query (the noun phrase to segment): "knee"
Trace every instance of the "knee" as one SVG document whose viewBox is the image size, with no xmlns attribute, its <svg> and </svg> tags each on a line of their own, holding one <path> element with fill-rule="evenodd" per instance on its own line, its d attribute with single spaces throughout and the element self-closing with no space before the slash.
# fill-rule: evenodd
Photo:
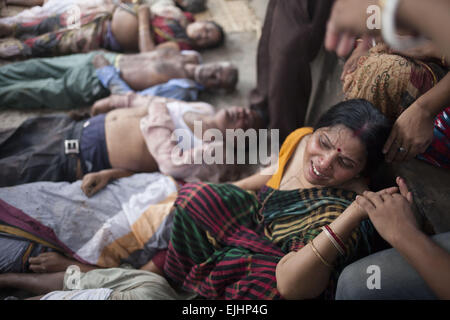
<svg viewBox="0 0 450 320">
<path fill-rule="evenodd" d="M 366 283 L 366 279 L 361 275 L 361 268 L 357 263 L 353 263 L 345 268 L 339 276 L 336 291 L 335 300 L 351 300 L 364 299 L 364 296 L 367 289 L 364 285 Z"/>
</svg>

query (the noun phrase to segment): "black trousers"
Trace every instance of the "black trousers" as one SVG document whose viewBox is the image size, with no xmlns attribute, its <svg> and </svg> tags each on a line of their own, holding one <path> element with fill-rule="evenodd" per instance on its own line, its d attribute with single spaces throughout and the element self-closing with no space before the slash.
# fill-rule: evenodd
<svg viewBox="0 0 450 320">
<path fill-rule="evenodd" d="M 72 182 L 76 180 L 77 160 L 78 154 L 66 154 L 65 150 L 65 140 L 80 139 L 83 127 L 83 121 L 75 121 L 69 117 L 64 115 L 52 115 L 28 119 L 17 128 L 0 132 L 0 187 L 10 186 L 32 182 L 41 181 L 67 181 Z"/>
</svg>

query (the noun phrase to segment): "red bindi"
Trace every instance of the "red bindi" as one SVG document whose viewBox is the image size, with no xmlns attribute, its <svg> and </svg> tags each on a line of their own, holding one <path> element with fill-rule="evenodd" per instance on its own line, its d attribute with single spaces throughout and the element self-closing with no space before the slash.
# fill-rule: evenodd
<svg viewBox="0 0 450 320">
<path fill-rule="evenodd" d="M 339 148 L 336 149 L 338 150 L 336 151 L 341 152 L 341 149 Z"/>
</svg>

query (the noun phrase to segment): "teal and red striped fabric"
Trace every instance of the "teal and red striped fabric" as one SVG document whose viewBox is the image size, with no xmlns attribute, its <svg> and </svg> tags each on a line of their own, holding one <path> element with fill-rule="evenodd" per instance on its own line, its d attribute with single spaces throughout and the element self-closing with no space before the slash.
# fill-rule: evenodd
<svg viewBox="0 0 450 320">
<path fill-rule="evenodd" d="M 301 249 L 310 240 L 321 232 L 320 227 L 331 222 L 342 213 L 355 197 L 355 193 L 338 189 L 329 188 L 281 191 L 264 187 L 257 196 L 233 185 L 196 183 L 185 185 L 180 191 L 173 209 L 175 214 L 171 239 L 164 267 L 165 274 L 174 286 L 198 293 L 202 297 L 210 299 L 282 299 L 277 289 L 275 271 L 278 261 L 290 251 Z M 369 238 L 361 235 L 362 229 L 357 228 L 347 243 L 349 256 L 335 262 L 336 272 L 330 280 L 330 285 L 322 298 L 334 298 L 334 284 L 341 269 L 356 257 L 361 247 L 368 248 L 369 244 L 359 240 Z"/>
</svg>

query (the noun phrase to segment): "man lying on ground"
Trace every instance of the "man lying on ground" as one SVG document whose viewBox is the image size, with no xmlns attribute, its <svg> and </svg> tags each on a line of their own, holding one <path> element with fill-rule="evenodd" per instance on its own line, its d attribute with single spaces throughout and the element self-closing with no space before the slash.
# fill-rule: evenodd
<svg viewBox="0 0 450 320">
<path fill-rule="evenodd" d="M 221 62 L 201 64 L 199 54 L 194 51 L 182 51 L 172 48 L 162 48 L 151 52 L 136 54 L 119 54 L 104 52 L 94 52 L 61 57 L 33 59 L 0 67 L 0 108 L 19 108 L 34 109 L 38 108 L 69 109 L 92 105 L 97 100 L 105 97 L 112 93 L 123 93 L 131 90 L 140 91 L 166 82 L 172 79 L 189 79 L 176 83 L 175 89 L 185 88 L 188 92 L 187 97 L 183 93 L 178 96 L 168 96 L 191 100 L 196 100 L 198 91 L 203 88 L 210 89 L 222 89 L 230 90 L 234 89 L 238 80 L 238 71 L 235 66 L 228 62 Z M 159 90 L 152 89 L 150 94 L 161 95 Z M 117 80 L 119 76 L 123 80 L 121 86 L 117 86 Z"/>
<path fill-rule="evenodd" d="M 136 172 L 150 172 L 159 171 L 179 179 L 209 181 L 219 176 L 225 175 L 229 166 L 218 163 L 209 165 L 202 161 L 194 163 L 194 159 L 203 159 L 204 154 L 212 155 L 215 151 L 225 147 L 222 141 L 212 141 L 203 134 L 207 129 L 217 129 L 224 138 L 226 129 L 239 129 L 259 128 L 260 118 L 257 113 L 248 109 L 237 107 L 222 109 L 215 113 L 212 106 L 205 103 L 190 103 L 158 97 L 146 97 L 131 93 L 123 96 L 111 96 L 100 101 L 93 107 L 93 113 L 106 112 L 84 121 L 76 121 L 65 115 L 45 116 L 26 120 L 19 128 L 9 130 L 0 134 L 0 149 L 2 155 L 0 161 L 0 186 L 9 186 L 37 181 L 72 181 L 83 178 L 83 190 L 89 197 L 102 188 L 112 179 L 128 176 Z"/>
</svg>

